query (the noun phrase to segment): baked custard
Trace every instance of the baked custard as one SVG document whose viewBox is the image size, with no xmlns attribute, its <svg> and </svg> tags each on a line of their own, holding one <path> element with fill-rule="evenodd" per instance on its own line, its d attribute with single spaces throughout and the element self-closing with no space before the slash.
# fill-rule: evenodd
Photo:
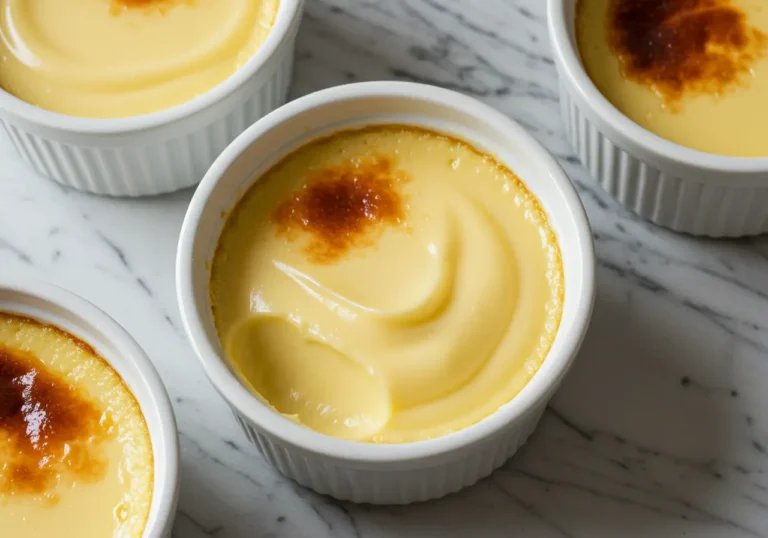
<svg viewBox="0 0 768 538">
<path fill-rule="evenodd" d="M 601 93 L 615 106 L 632 120 L 653 133 L 686 147 L 714 154 L 745 157 L 768 157 L 768 8 L 764 0 L 579 0 L 577 5 L 576 28 L 578 46 L 586 71 Z"/>
<path fill-rule="evenodd" d="M 344 439 L 378 443 L 412 442 L 442 436 L 480 422 L 516 396 L 543 363 L 556 335 L 562 312 L 564 281 L 558 242 L 537 199 L 511 170 L 462 141 L 411 126 L 383 125 L 335 133 L 299 148 L 268 171 L 245 194 L 226 221 L 211 265 L 210 292 L 213 317 L 224 351 L 246 385 L 280 413 L 318 432 Z"/>
<path fill-rule="evenodd" d="M 142 538 L 152 499 L 153 465 L 152 447 L 147 427 L 138 404 L 117 373 L 87 344 L 60 329 L 18 316 L 0 313 L 0 527 L 2 536 L 15 537 L 76 536 L 80 538 Z"/>
<path fill-rule="evenodd" d="M 0 87 L 21 99 L 45 109 L 74 116 L 113 118 L 146 114 L 179 105 L 215 87 L 236 72 L 260 47 L 272 27 L 279 0 L 0 0 Z"/>
</svg>

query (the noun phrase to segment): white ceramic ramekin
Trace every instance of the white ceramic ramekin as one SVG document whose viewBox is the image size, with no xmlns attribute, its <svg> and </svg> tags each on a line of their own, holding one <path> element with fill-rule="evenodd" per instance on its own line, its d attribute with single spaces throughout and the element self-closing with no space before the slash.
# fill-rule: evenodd
<svg viewBox="0 0 768 538">
<path fill-rule="evenodd" d="M 190 101 L 169 109 L 136 117 L 104 119 L 74 117 L 47 111 L 27 103 L 0 89 L 0 123 L 19 155 L 39 173 L 69 187 L 98 194 L 117 196 L 142 196 L 174 191 L 198 183 L 221 151 L 252 123 L 285 102 L 292 73 L 295 40 L 303 11 L 304 0 L 281 0 L 273 27 L 264 43 L 253 57 L 230 78 L 210 91 Z"/>
<path fill-rule="evenodd" d="M 490 107 L 458 93 L 430 86 L 399 82 L 373 82 L 336 87 L 301 98 L 268 115 L 240 136 L 217 160 L 196 191 L 183 225 L 177 257 L 178 299 L 187 334 L 211 382 L 229 404 L 248 437 L 275 468 L 303 485 L 340 499 L 377 504 L 402 504 L 444 496 L 476 482 L 504 463 L 527 439 L 574 358 L 588 324 L 593 300 L 593 253 L 590 230 L 582 205 L 568 178 L 550 155 L 518 125 Z M 527 386 L 514 399 L 485 420 L 456 433 L 428 441 L 390 445 L 376 445 L 336 439 L 304 428 L 274 412 L 241 383 L 222 352 L 211 318 L 208 291 L 210 262 L 227 214 L 247 188 L 283 156 L 312 139 L 343 128 L 384 123 L 412 124 L 456 136 L 495 156 L 514 170 L 540 199 L 559 239 L 565 271 L 565 301 L 561 326 L 548 358 Z"/>
<path fill-rule="evenodd" d="M 177 430 L 171 404 L 163 384 L 152 363 L 136 342 L 126 331 L 104 312 L 89 302 L 63 289 L 34 280 L 2 275 L 0 279 L 0 311 L 24 316 L 59 327 L 89 344 L 117 371 L 134 395 L 140 406 L 148 427 L 153 448 L 154 468 L 153 498 L 149 518 L 142 538 L 170 538 L 175 515 L 179 484 L 179 451 Z"/>
<path fill-rule="evenodd" d="M 719 156 L 689 149 L 652 134 L 625 116 L 604 97 L 590 79 L 582 65 L 575 40 L 575 0 L 548 0 L 547 12 L 550 38 L 560 82 L 561 109 L 569 140 L 584 165 L 598 184 L 634 213 L 658 225 L 695 235 L 718 237 L 733 237 L 768 233 L 768 158 L 742 158 Z"/>
</svg>

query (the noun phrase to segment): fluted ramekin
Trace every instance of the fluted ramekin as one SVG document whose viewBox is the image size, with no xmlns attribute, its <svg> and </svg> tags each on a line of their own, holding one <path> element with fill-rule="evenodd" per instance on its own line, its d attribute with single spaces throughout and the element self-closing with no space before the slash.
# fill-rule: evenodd
<svg viewBox="0 0 768 538">
<path fill-rule="evenodd" d="M 153 449 L 154 471 L 153 496 L 148 520 L 142 538 L 170 538 L 176 510 L 179 485 L 179 455 L 178 436 L 172 407 L 165 388 L 151 361 L 132 337 L 116 322 L 104 312 L 86 300 L 58 287 L 34 280 L 13 275 L 0 275 L 0 311 L 23 316 L 58 327 L 81 339 L 95 349 L 119 374 L 138 402 L 147 424 Z"/>
<path fill-rule="evenodd" d="M 575 151 L 596 182 L 626 207 L 640 216 L 660 226 L 695 235 L 717 237 L 738 237 L 768 232 L 768 158 L 744 158 L 721 156 L 689 149 L 655 135 L 632 121 L 609 102 L 592 82 L 582 64 L 575 37 L 575 9 L 577 0 L 548 0 L 547 13 L 551 44 L 559 77 L 561 110 L 568 137 Z"/>
<path fill-rule="evenodd" d="M 75 117 L 48 111 L 32 105 L 0 89 L 0 124 L 20 156 L 40 174 L 69 187 L 98 194 L 116 196 L 145 196 L 174 191 L 197 184 L 221 151 L 252 123 L 285 102 L 292 73 L 295 41 L 305 0 L 280 0 L 273 27 L 262 46 L 246 64 L 228 79 L 213 89 L 187 102 L 168 109 L 140 116 L 108 119 Z"/>
<path fill-rule="evenodd" d="M 548 402 L 569 368 L 588 325 L 592 307 L 594 263 L 590 231 L 582 205 L 569 180 L 553 158 L 515 122 L 491 108 L 462 94 L 430 86 L 399 82 L 372 82 L 335 87 L 301 98 L 268 115 L 240 136 L 217 160 L 196 191 L 183 224 L 177 258 L 177 294 L 186 332 L 212 384 L 227 402 L 248 437 L 273 466 L 302 485 L 340 499 L 377 504 L 402 504 L 440 497 L 476 482 L 504 463 L 528 438 Z M 461 431 L 437 439 L 403 444 L 377 445 L 337 439 L 307 429 L 278 414 L 247 389 L 232 370 L 222 350 L 212 321 L 209 299 L 209 268 L 226 216 L 241 196 L 271 165 L 306 142 L 339 129 L 384 123 L 410 124 L 450 134 L 492 154 L 515 171 L 540 200 L 560 241 L 565 277 L 565 304 L 560 328 L 547 359 L 525 388 L 512 400 L 488 418 Z"/>
</svg>

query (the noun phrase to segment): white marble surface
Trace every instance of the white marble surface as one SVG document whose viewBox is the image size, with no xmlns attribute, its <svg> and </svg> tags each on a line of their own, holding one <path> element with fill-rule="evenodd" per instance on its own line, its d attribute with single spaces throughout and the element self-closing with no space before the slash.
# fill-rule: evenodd
<svg viewBox="0 0 768 538">
<path fill-rule="evenodd" d="M 181 331 L 174 293 L 173 265 L 176 239 L 191 191 L 154 199 L 134 200 L 103 199 L 65 190 L 32 174 L 7 151 L 0 156 L 0 270 L 25 272 L 68 287 L 106 309 L 137 338 L 155 362 L 171 393 L 181 432 L 183 482 L 175 538 L 472 537 L 749 537 L 768 536 L 768 315 L 768 238 L 721 242 L 680 237 L 637 220 L 592 186 L 566 144 L 558 115 L 556 77 L 546 35 L 543 0 L 310 0 L 299 43 L 294 96 L 349 81 L 397 78 L 430 82 L 469 93 L 499 108 L 530 129 L 557 156 L 578 186 L 593 225 L 598 259 L 598 296 L 593 323 L 578 361 L 526 448 L 491 478 L 462 493 L 418 506 L 390 508 L 361 507 L 332 501 L 299 488 L 268 468 L 242 435 L 228 411 L 206 381 Z"/>
</svg>

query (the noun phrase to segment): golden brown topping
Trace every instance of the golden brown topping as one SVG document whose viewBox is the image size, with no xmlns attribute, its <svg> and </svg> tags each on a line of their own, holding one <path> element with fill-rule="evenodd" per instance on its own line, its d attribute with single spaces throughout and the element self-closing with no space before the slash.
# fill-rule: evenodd
<svg viewBox="0 0 768 538">
<path fill-rule="evenodd" d="M 91 482 L 101 479 L 106 471 L 107 461 L 98 454 L 98 445 L 109 433 L 109 425 L 99 410 L 73 387 L 47 370 L 36 356 L 0 346 L 0 453 L 4 461 L 0 468 L 0 494 L 47 494 L 56 486 L 62 474 L 73 475 L 77 481 Z"/>
<path fill-rule="evenodd" d="M 610 44 L 621 62 L 624 77 L 652 88 L 668 105 L 672 105 L 687 92 L 717 94 L 743 82 L 753 63 L 765 54 L 768 41 L 765 34 L 749 25 L 745 13 L 733 4 L 732 0 L 613 0 L 609 16 L 609 28 Z"/>
<path fill-rule="evenodd" d="M 408 179 L 403 172 L 394 169 L 392 158 L 378 156 L 359 161 L 353 161 L 320 170 L 312 175 L 304 186 L 295 192 L 274 211 L 273 218 L 279 233 L 293 240 L 299 230 L 311 234 L 311 239 L 306 248 L 307 255 L 316 263 L 326 263 L 334 261 L 351 248 L 371 245 L 382 231 L 382 225 L 398 225 L 404 222 L 405 211 L 399 185 Z"/>
<path fill-rule="evenodd" d="M 169 7 L 179 4 L 184 3 L 191 5 L 197 0 L 111 0 L 111 9 L 113 14 L 117 14 L 126 9 L 133 8 L 157 8 L 161 13 L 165 13 Z"/>
</svg>

